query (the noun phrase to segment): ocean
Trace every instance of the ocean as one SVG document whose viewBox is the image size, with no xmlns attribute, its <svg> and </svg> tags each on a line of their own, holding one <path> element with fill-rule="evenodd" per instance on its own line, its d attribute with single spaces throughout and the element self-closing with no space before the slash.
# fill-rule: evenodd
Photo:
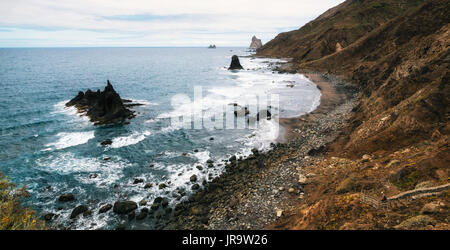
<svg viewBox="0 0 450 250">
<path fill-rule="evenodd" d="M 80 229 L 112 229 L 127 219 L 110 212 L 99 214 L 97 209 L 106 204 L 112 204 L 118 200 L 148 201 L 148 207 L 156 197 L 166 197 L 172 207 L 192 193 L 190 177 L 196 175 L 198 185 L 209 181 L 224 171 L 224 161 L 234 154 L 238 157 L 249 155 L 252 149 L 268 150 L 278 137 L 279 131 L 276 114 L 280 117 L 294 117 L 313 111 L 319 105 L 320 93 L 315 84 L 300 74 L 279 74 L 272 68 L 284 60 L 251 57 L 246 48 L 210 48 L 28 48 L 0 49 L 0 137 L 0 171 L 12 181 L 27 186 L 30 195 L 23 204 L 36 210 L 39 215 L 53 213 L 57 215 L 53 223 Z M 143 104 L 132 108 L 138 115 L 129 124 L 102 126 L 94 126 L 87 117 L 78 115 L 76 108 L 65 108 L 65 103 L 74 97 L 80 91 L 103 89 L 108 79 L 122 98 Z M 279 101 L 270 104 L 273 115 L 272 120 L 261 120 L 256 128 L 237 128 L 226 126 L 222 128 L 182 126 L 174 121 L 194 110 L 201 110 L 201 116 L 193 111 L 192 122 L 221 115 L 225 108 L 236 104 L 249 106 L 250 113 L 247 117 L 255 117 L 253 96 L 261 98 L 277 96 Z M 93 212 L 89 217 L 80 216 L 73 220 L 69 219 L 72 209 L 79 204 L 86 204 Z M 233 54 L 239 55 L 244 70 L 232 71 L 227 70 Z M 154 227 L 152 218 L 139 221 L 126 222 L 134 229 Z M 57 202 L 58 196 L 66 193 L 73 193 L 76 199 L 71 202 Z M 201 87 L 201 100 L 194 99 L 194 89 Z M 187 195 L 182 197 L 174 195 L 174 191 L 184 189 Z M 106 147 L 99 144 L 106 139 L 112 139 L 112 144 Z M 214 160 L 214 167 L 208 167 L 208 159 Z M 161 183 L 168 185 L 163 189 L 158 188 Z M 136 179 L 143 181 L 135 184 Z"/>
</svg>

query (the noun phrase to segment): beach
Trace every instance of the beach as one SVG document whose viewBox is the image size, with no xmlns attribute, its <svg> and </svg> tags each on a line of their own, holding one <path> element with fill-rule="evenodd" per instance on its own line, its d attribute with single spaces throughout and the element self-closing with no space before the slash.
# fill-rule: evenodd
<svg viewBox="0 0 450 250">
<path fill-rule="evenodd" d="M 175 215 L 165 227 L 162 223 L 160 228 L 169 229 L 264 229 L 280 217 L 291 213 L 305 195 L 304 186 L 307 182 L 308 173 L 303 172 L 303 167 L 312 164 L 318 152 L 322 151 L 326 144 L 334 140 L 345 123 L 346 119 L 354 106 L 357 92 L 351 85 L 327 74 L 308 73 L 304 74 L 315 83 L 322 93 L 319 106 L 311 113 L 299 117 L 279 119 L 283 128 L 277 143 L 270 151 L 264 153 L 255 152 L 247 158 L 239 160 L 230 159 L 225 167 L 226 171 L 214 180 L 204 189 L 189 197 L 188 201 L 177 205 L 175 209 Z"/>
</svg>

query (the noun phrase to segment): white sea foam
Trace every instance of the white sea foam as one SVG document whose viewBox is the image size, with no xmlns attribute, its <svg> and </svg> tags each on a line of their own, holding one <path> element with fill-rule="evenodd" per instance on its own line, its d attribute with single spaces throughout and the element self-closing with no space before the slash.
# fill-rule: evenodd
<svg viewBox="0 0 450 250">
<path fill-rule="evenodd" d="M 111 147 L 114 148 L 118 148 L 127 146 L 139 143 L 139 142 L 144 140 L 147 136 L 151 135 L 151 132 L 149 131 L 144 131 L 143 133 L 135 132 L 128 136 L 117 137 L 117 138 L 112 139 L 112 142 Z"/>
<path fill-rule="evenodd" d="M 49 172 L 55 172 L 59 174 L 66 175 L 73 174 L 76 179 L 83 183 L 92 183 L 100 187 L 107 187 L 122 177 L 122 169 L 130 165 L 130 164 L 117 157 L 110 157 L 113 158 L 106 162 L 102 159 L 83 157 L 76 156 L 74 153 L 68 152 L 63 152 L 65 153 L 52 154 L 46 157 L 43 157 L 36 160 L 36 164 L 39 169 Z M 96 178 L 92 178 L 91 174 L 97 174 Z"/>
<path fill-rule="evenodd" d="M 50 143 L 45 146 L 49 148 L 44 149 L 44 152 L 45 151 L 53 149 L 51 148 L 61 149 L 87 143 L 89 140 L 94 138 L 94 131 L 89 131 L 85 132 L 68 132 L 70 133 L 64 132 L 58 133 L 57 135 L 59 138 L 56 142 Z"/>
</svg>

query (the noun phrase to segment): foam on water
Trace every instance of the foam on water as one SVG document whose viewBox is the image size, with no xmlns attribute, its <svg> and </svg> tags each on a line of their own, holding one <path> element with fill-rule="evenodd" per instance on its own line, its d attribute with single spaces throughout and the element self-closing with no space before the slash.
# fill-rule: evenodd
<svg viewBox="0 0 450 250">
<path fill-rule="evenodd" d="M 142 133 L 134 132 L 130 135 L 129 136 L 125 136 L 119 137 L 112 139 L 112 142 L 111 147 L 114 148 L 118 148 L 127 146 L 139 143 L 141 141 L 142 141 L 152 133 L 149 131 L 145 131 Z"/>
<path fill-rule="evenodd" d="M 56 134 L 59 138 L 56 142 L 50 143 L 46 145 L 47 148 L 43 150 L 50 150 L 53 148 L 58 149 L 62 149 L 87 143 L 89 140 L 94 138 L 94 131 L 89 131 L 85 132 L 63 132 Z"/>
</svg>

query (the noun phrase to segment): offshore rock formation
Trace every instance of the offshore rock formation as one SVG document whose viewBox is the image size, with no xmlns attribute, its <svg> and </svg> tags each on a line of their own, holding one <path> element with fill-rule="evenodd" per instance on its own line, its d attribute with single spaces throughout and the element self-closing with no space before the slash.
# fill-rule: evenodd
<svg viewBox="0 0 450 250">
<path fill-rule="evenodd" d="M 232 59 L 229 69 L 228 67 L 228 70 L 236 70 L 243 69 L 243 68 L 240 63 L 239 60 L 238 56 L 233 54 Z"/>
<path fill-rule="evenodd" d="M 120 123 L 135 116 L 133 111 L 129 110 L 128 107 L 141 104 L 124 104 L 124 102 L 128 103 L 132 101 L 120 99 L 121 98 L 108 80 L 107 85 L 103 91 L 98 90 L 94 92 L 89 89 L 84 93 L 81 90 L 76 97 L 75 97 L 66 104 L 67 107 L 74 106 L 78 109 L 80 113 L 85 113 L 95 125 L 99 125 Z"/>
<path fill-rule="evenodd" d="M 251 49 L 257 50 L 258 49 L 262 47 L 262 43 L 261 39 L 259 39 L 255 36 L 253 36 L 252 39 L 252 41 L 249 47 Z"/>
</svg>

